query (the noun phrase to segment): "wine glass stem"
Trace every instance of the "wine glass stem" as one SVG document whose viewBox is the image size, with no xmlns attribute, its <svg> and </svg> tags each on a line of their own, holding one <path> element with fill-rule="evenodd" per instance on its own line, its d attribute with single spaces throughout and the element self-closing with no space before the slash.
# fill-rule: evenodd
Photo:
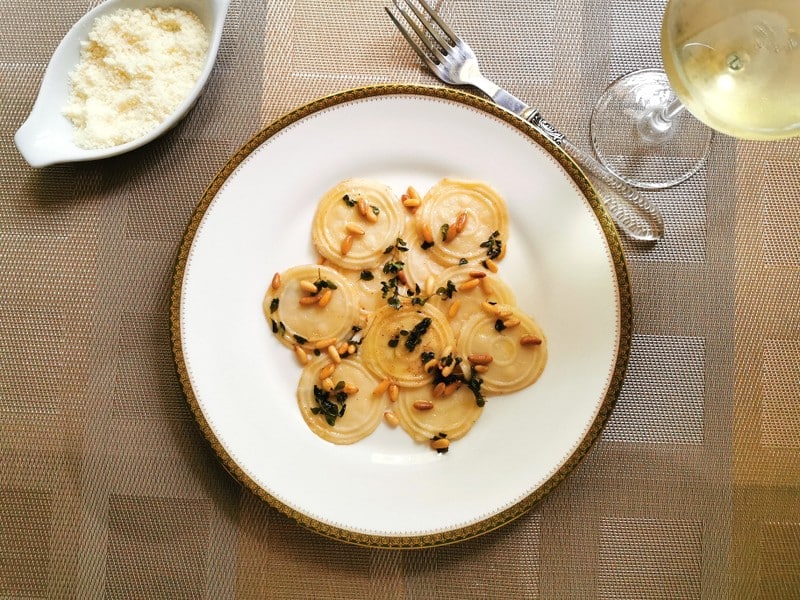
<svg viewBox="0 0 800 600">
<path fill-rule="evenodd" d="M 640 120 L 638 128 L 643 139 L 648 143 L 656 145 L 663 143 L 670 139 L 674 133 L 672 129 L 675 117 L 683 111 L 685 107 L 678 99 L 674 99 L 666 106 L 662 108 L 657 108 L 648 113 Z"/>
</svg>

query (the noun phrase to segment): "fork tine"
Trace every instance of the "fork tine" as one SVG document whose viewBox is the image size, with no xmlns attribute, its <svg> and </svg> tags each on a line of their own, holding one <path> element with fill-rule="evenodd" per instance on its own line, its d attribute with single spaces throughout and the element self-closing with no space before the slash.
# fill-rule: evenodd
<svg viewBox="0 0 800 600">
<path fill-rule="evenodd" d="M 402 8 L 397 0 L 394 0 L 394 4 L 409 26 L 416 34 L 420 41 L 440 64 L 444 60 L 444 56 L 427 38 L 423 32 L 419 27 Z M 403 26 L 391 11 L 387 8 L 384 8 L 390 17 L 411 46 L 425 63 L 435 72 L 438 67 L 437 63 L 432 60 L 413 39 L 407 28 Z"/>
<path fill-rule="evenodd" d="M 423 62 L 425 62 L 432 71 L 436 72 L 438 65 L 432 61 L 430 57 L 424 52 L 412 38 L 411 35 L 390 10 L 386 7 L 384 7 L 389 16 L 399 30 L 410 46 L 417 54 Z"/>
<path fill-rule="evenodd" d="M 433 26 L 431 22 L 432 17 L 444 32 L 446 26 L 436 14 L 431 7 L 422 0 L 419 1 L 428 14 L 427 18 L 418 10 L 414 4 L 406 0 L 406 5 L 410 8 L 417 18 L 427 31 L 439 44 L 445 52 L 449 51 L 456 41 L 453 36 L 452 32 L 449 33 L 445 32 L 453 42 L 444 39 L 438 31 Z"/>
<path fill-rule="evenodd" d="M 461 40 L 447 25 L 441 18 L 437 11 L 432 8 L 425 0 L 418 0 L 420 4 L 441 29 L 450 39 L 452 41 L 451 45 L 455 45 Z M 417 13 L 418 17 L 419 13 Z"/>
</svg>

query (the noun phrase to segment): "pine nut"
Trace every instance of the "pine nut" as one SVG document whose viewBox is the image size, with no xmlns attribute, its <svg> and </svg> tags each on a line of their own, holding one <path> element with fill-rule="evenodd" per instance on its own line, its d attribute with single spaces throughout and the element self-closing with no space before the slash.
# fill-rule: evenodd
<svg viewBox="0 0 800 600">
<path fill-rule="evenodd" d="M 493 304 L 487 301 L 483 301 L 481 305 L 482 309 L 486 312 L 492 315 L 497 315 L 500 310 L 496 304 Z"/>
<path fill-rule="evenodd" d="M 446 386 L 447 385 L 443 382 L 439 382 L 434 388 L 432 392 L 433 397 L 437 398 L 442 396 L 445 390 Z"/>
<path fill-rule="evenodd" d="M 452 319 L 456 316 L 459 311 L 461 307 L 461 300 L 457 299 L 452 302 L 449 308 L 447 314 L 448 318 Z"/>
<path fill-rule="evenodd" d="M 447 345 L 443 350 L 441 356 L 446 357 L 452 354 L 453 349 L 452 345 Z"/>
<path fill-rule="evenodd" d="M 462 374 L 465 381 L 469 381 L 472 377 L 472 371 L 473 367 L 467 362 L 461 362 L 460 365 Z"/>
<path fill-rule="evenodd" d="M 347 353 L 351 355 L 355 354 L 357 352 L 357 348 L 356 345 L 352 344 L 349 344 L 347 348 Z"/>
<path fill-rule="evenodd" d="M 402 203 L 405 207 L 410 209 L 417 208 L 421 205 L 421 200 L 418 198 L 414 198 L 408 197 L 404 199 L 403 198 Z"/>
<path fill-rule="evenodd" d="M 518 318 L 514 317 L 510 317 L 512 318 L 507 318 L 503 320 L 503 325 L 507 328 L 511 328 L 515 327 L 519 325 L 521 321 Z"/>
<path fill-rule="evenodd" d="M 497 273 L 499 269 L 497 264 L 490 258 L 488 258 L 484 261 L 484 265 L 485 265 L 487 269 L 493 273 Z"/>
<path fill-rule="evenodd" d="M 319 299 L 319 303 L 320 307 L 325 307 L 331 301 L 333 291 L 330 289 L 326 289 L 322 294 Z"/>
<path fill-rule="evenodd" d="M 340 356 L 345 355 L 349 353 L 349 347 L 348 342 L 343 342 L 337 349 L 338 353 L 339 352 Z"/>
<path fill-rule="evenodd" d="M 327 347 L 327 352 L 335 364 L 341 363 L 341 358 L 335 346 L 331 345 Z"/>
<path fill-rule="evenodd" d="M 486 277 L 479 280 L 480 282 L 481 288 L 485 296 L 492 296 L 494 293 L 494 289 L 488 277 Z"/>
<path fill-rule="evenodd" d="M 308 362 L 308 356 L 305 350 L 299 345 L 294 345 L 294 352 L 296 356 L 299 363 L 304 367 Z"/>
<path fill-rule="evenodd" d="M 424 241 L 428 244 L 434 243 L 433 233 L 429 224 L 425 222 L 421 227 L 421 234 Z"/>
<path fill-rule="evenodd" d="M 346 232 L 350 234 L 359 236 L 363 236 L 365 233 L 364 229 L 357 225 L 352 223 L 348 223 L 345 227 Z"/>
<path fill-rule="evenodd" d="M 399 420 L 397 416 L 390 410 L 386 410 L 383 414 L 385 420 L 390 426 L 395 427 L 399 424 Z"/>
<path fill-rule="evenodd" d="M 391 402 L 396 402 L 399 396 L 399 388 L 397 384 L 391 383 L 388 388 L 389 398 Z"/>
<path fill-rule="evenodd" d="M 311 294 L 315 294 L 319 291 L 316 285 L 312 282 L 308 280 L 302 280 L 299 282 L 299 286 L 302 290 Z"/>
<path fill-rule="evenodd" d="M 420 199 L 421 201 L 421 198 L 419 194 L 416 189 L 412 186 L 408 186 L 408 187 L 406 192 L 410 199 L 411 198 L 416 199 Z"/>
<path fill-rule="evenodd" d="M 373 396 L 379 396 L 386 392 L 391 382 L 387 377 L 381 381 L 375 388 L 372 393 Z"/>
<path fill-rule="evenodd" d="M 276 272 L 273 277 L 271 283 L 271 285 L 272 289 L 276 290 L 280 288 L 281 284 L 281 276 L 279 272 Z"/>
<path fill-rule="evenodd" d="M 441 369 L 441 375 L 446 378 L 450 376 L 454 370 L 455 366 L 455 361 L 454 361 L 447 365 Z"/>
<path fill-rule="evenodd" d="M 343 257 L 348 254 L 352 248 L 353 243 L 354 239 L 353 235 L 347 235 L 344 239 L 341 245 L 340 250 Z"/>
<path fill-rule="evenodd" d="M 450 224 L 445 235 L 444 243 L 450 243 L 457 235 L 459 233 L 456 227 L 455 222 L 454 224 Z"/>
<path fill-rule="evenodd" d="M 431 441 L 430 445 L 432 449 L 437 450 L 444 450 L 449 448 L 450 442 L 447 438 L 439 438 Z"/>
<path fill-rule="evenodd" d="M 437 358 L 434 358 L 425 363 L 425 364 L 423 368 L 426 373 L 430 373 L 432 369 L 433 369 L 437 367 L 439 362 Z"/>
<path fill-rule="evenodd" d="M 322 381 L 332 376 L 336 368 L 336 363 L 330 363 L 323 367 L 320 371 L 319 375 L 319 379 Z"/>
<path fill-rule="evenodd" d="M 314 343 L 314 349 L 321 349 L 326 348 L 331 345 L 336 343 L 337 339 L 335 338 L 327 338 L 318 341 Z"/>
<path fill-rule="evenodd" d="M 408 281 L 407 276 L 404 270 L 401 270 L 397 272 L 397 277 L 400 282 L 404 285 L 408 286 Z"/>
<path fill-rule="evenodd" d="M 470 277 L 479 279 L 484 278 L 485 278 L 487 274 L 486 273 L 485 271 L 470 271 L 469 274 Z"/>
<path fill-rule="evenodd" d="M 486 373 L 489 369 L 489 365 L 475 365 L 472 367 L 475 372 L 482 374 Z"/>
<path fill-rule="evenodd" d="M 488 354 L 469 354 L 468 357 L 468 361 L 473 365 L 486 365 L 490 364 L 493 360 L 492 356 Z"/>
<path fill-rule="evenodd" d="M 413 407 L 417 410 L 423 411 L 432 409 L 434 405 L 431 401 L 417 401 L 413 403 Z"/>
<path fill-rule="evenodd" d="M 480 279 L 471 279 L 459 285 L 458 291 L 468 291 L 474 289 L 480 285 L 481 281 Z"/>
<path fill-rule="evenodd" d="M 327 378 L 322 381 L 321 385 L 324 390 L 330 392 L 334 390 L 335 386 L 331 378 Z"/>
<path fill-rule="evenodd" d="M 367 210 L 366 217 L 367 221 L 373 223 L 377 222 L 378 218 L 378 216 L 374 211 L 372 207 L 370 206 Z"/>
<path fill-rule="evenodd" d="M 348 395 L 351 395 L 359 392 L 359 388 L 354 384 L 350 383 L 345 383 L 344 388 L 343 386 L 342 391 Z"/>
<path fill-rule="evenodd" d="M 539 337 L 532 335 L 525 335 L 520 338 L 520 344 L 524 346 L 532 346 L 541 345 L 543 341 Z"/>
<path fill-rule="evenodd" d="M 433 275 L 427 277 L 425 285 L 425 294 L 428 296 L 432 296 L 436 290 L 434 289 L 435 283 L 435 279 Z"/>
<path fill-rule="evenodd" d="M 447 385 L 443 393 L 443 396 L 449 396 L 456 392 L 460 388 L 462 384 L 461 380 L 457 380 Z"/>
<path fill-rule="evenodd" d="M 312 296 L 306 296 L 299 298 L 299 303 L 302 305 L 310 305 L 318 303 L 320 298 L 317 294 Z"/>
<path fill-rule="evenodd" d="M 457 233 L 463 232 L 467 222 L 467 216 L 468 216 L 466 212 L 463 212 L 458 215 L 454 224 Z"/>
<path fill-rule="evenodd" d="M 362 216 L 366 218 L 369 210 L 366 202 L 363 198 L 359 198 L 357 201 L 357 205 L 358 211 L 361 215 Z"/>
</svg>

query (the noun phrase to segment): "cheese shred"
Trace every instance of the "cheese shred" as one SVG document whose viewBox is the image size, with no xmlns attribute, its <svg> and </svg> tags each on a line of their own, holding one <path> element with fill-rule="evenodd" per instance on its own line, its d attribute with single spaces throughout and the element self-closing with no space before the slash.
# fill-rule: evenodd
<svg viewBox="0 0 800 600">
<path fill-rule="evenodd" d="M 163 122 L 185 98 L 201 74 L 209 45 L 208 33 L 196 15 L 185 10 L 170 8 L 147 8 L 143 9 L 122 9 L 100 17 L 95 21 L 86 41 L 82 42 L 80 62 L 70 74 L 70 97 L 62 113 L 74 124 L 74 142 L 87 149 L 112 147 L 134 140 L 146 134 Z"/>
</svg>

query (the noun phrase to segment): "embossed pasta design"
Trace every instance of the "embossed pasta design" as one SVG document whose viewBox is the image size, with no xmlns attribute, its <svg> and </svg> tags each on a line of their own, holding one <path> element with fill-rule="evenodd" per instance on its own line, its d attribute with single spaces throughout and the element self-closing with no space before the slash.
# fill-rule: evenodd
<svg viewBox="0 0 800 600">
<path fill-rule="evenodd" d="M 443 454 L 479 420 L 489 397 L 515 392 L 535 383 L 547 363 L 547 340 L 537 322 L 517 306 L 513 292 L 500 276 L 500 264 L 506 252 L 509 230 L 505 200 L 488 183 L 444 178 L 422 196 L 411 186 L 399 197 L 384 183 L 366 179 L 344 179 L 325 193 L 319 201 L 311 227 L 311 240 L 320 257 L 318 264 L 297 265 L 273 275 L 263 300 L 263 311 L 273 335 L 294 353 L 302 369 L 296 394 L 302 417 L 315 434 L 334 444 L 351 444 L 369 436 L 381 423 L 402 429 L 413 439 Z"/>
</svg>

